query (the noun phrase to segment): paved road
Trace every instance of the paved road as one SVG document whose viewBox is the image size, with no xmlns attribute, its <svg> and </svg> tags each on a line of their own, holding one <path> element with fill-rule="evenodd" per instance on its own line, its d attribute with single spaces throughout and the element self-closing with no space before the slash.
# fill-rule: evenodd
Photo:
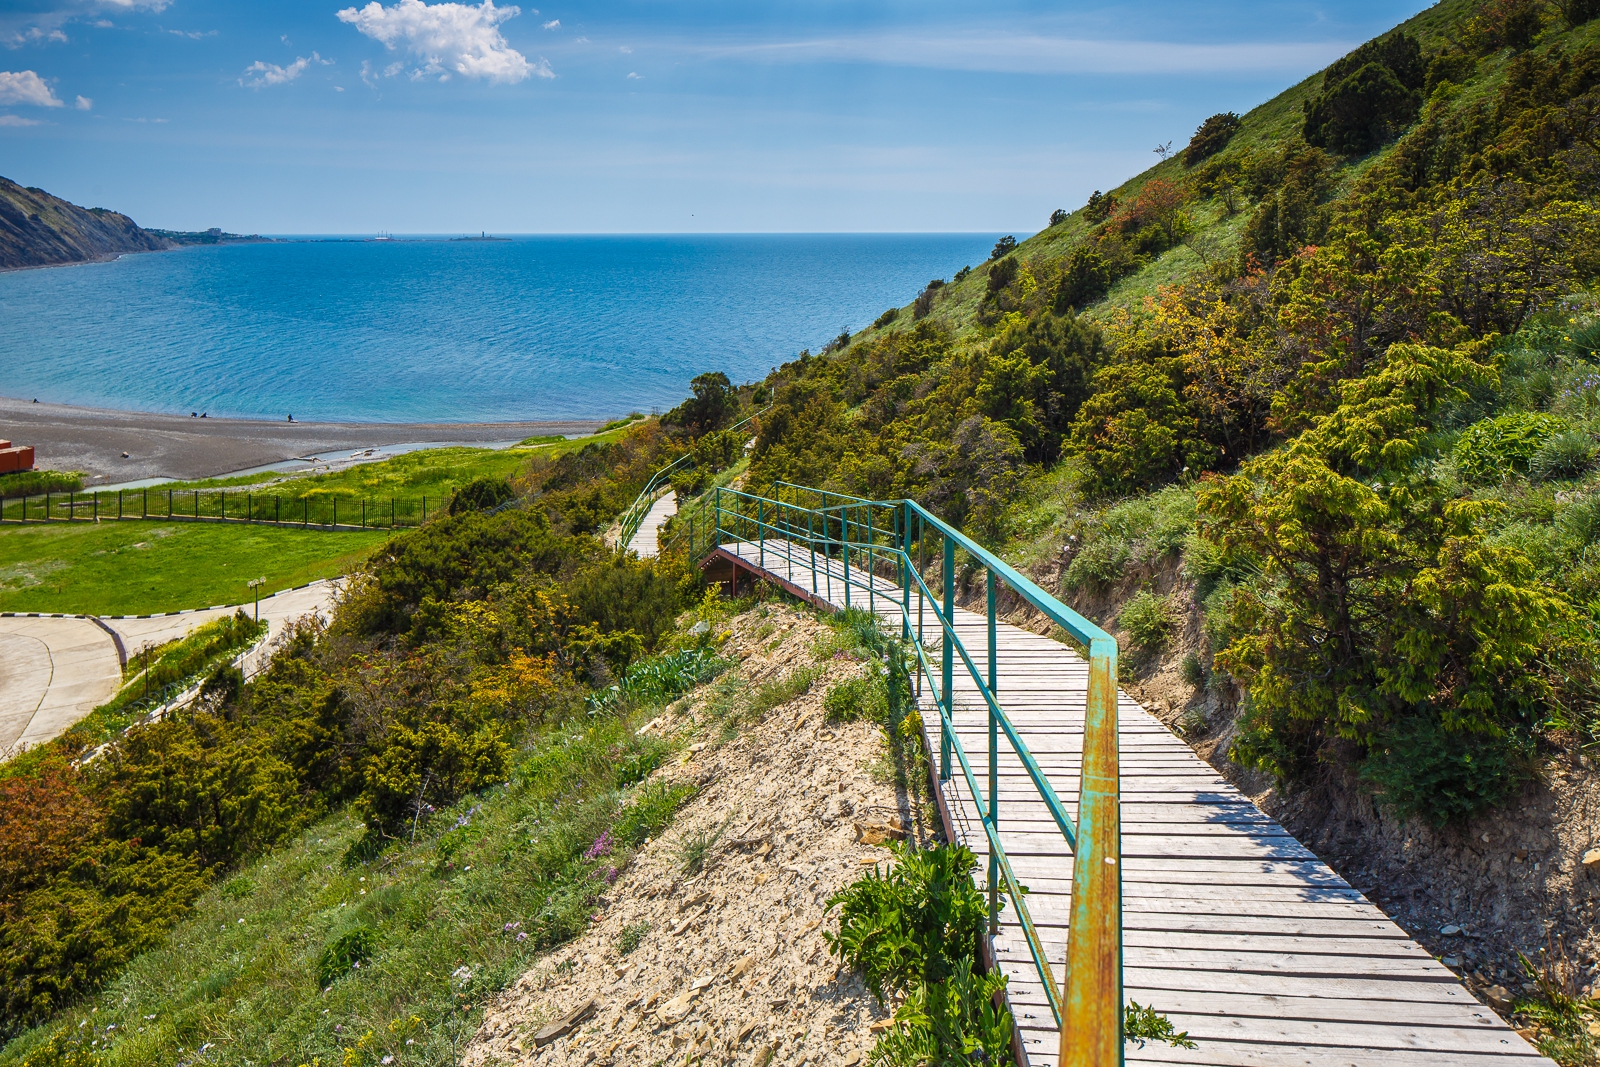
<svg viewBox="0 0 1600 1067">
<path fill-rule="evenodd" d="M 53 739 L 116 693 L 123 672 L 115 638 L 93 620 L 62 618 L 0 618 L 0 757 Z M 325 581 L 262 599 L 259 614 L 269 625 L 268 641 L 245 661 L 246 675 L 260 670 L 289 623 L 314 611 L 328 619 L 337 590 L 336 582 Z M 233 606 L 146 619 L 108 618 L 101 620 L 118 634 L 126 656 L 134 656 L 141 650 L 184 637 L 193 628 L 238 610 Z M 253 605 L 241 605 L 249 613 Z"/>
</svg>

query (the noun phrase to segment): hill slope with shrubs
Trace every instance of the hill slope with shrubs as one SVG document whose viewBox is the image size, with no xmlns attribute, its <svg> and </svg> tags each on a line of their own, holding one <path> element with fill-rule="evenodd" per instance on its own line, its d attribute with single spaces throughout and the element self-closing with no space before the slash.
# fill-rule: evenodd
<svg viewBox="0 0 1600 1067">
<path fill-rule="evenodd" d="M 1458 855 L 1478 819 L 1533 796 L 1600 737 L 1600 553 L 1600 318 L 1594 286 L 1600 270 L 1600 25 L 1593 5 L 1446 0 L 1248 114 L 1210 117 L 1184 149 L 1021 242 L 1002 240 L 987 263 L 929 284 L 911 304 L 780 368 L 761 385 L 773 402 L 751 456 L 748 483 L 759 490 L 787 480 L 875 498 L 913 497 L 962 525 L 1124 638 L 1126 681 L 1247 784 L 1277 784 L 1291 796 L 1329 787 L 1365 820 L 1406 827 L 1392 847 L 1437 847 L 1457 873 L 1432 883 L 1446 923 L 1475 880 L 1523 876 L 1486 854 Z M 1486 979 L 1522 979 L 1497 967 L 1537 948 L 1533 918 L 1571 912 L 1564 892 L 1585 893 L 1579 851 L 1517 861 L 1568 878 L 1554 897 L 1529 881 L 1532 916 L 1482 920 L 1505 934 Z M 1573 920 L 1574 958 L 1596 959 L 1588 923 Z M 1587 819 L 1570 795 L 1553 819 Z"/>
</svg>

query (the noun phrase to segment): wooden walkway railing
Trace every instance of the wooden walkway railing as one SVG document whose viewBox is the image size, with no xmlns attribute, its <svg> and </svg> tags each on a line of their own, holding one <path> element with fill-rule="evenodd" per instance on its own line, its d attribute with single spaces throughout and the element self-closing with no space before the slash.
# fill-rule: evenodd
<svg viewBox="0 0 1600 1067">
<path fill-rule="evenodd" d="M 1128 1043 L 1126 1061 L 1242 1067 L 1552 1067 L 1534 1049 L 1386 916 L 1218 775 L 1154 717 L 1122 693 L 1119 707 L 1123 976 L 1126 997 L 1163 1013 L 1198 1044 L 1194 1050 Z M 995 627 L 995 692 L 1059 797 L 1077 797 L 1089 666 L 1075 650 L 1002 621 Z M 1002 748 L 996 763 L 1000 802 L 999 838 L 1017 877 L 1028 887 L 1028 905 L 1057 983 L 1063 982 L 1075 860 L 1020 762 Z M 736 540 L 712 548 L 706 559 L 779 584 L 821 606 L 844 607 L 847 576 L 843 561 L 800 542 L 768 535 L 763 542 Z M 992 958 L 1006 973 L 1022 1063 L 1058 1067 L 1060 1036 L 1024 933 L 1008 907 L 992 940 Z M 921 701 L 941 814 L 950 837 L 986 856 L 981 814 L 961 773 L 938 780 L 939 716 L 928 700 Z M 974 683 L 959 671 L 954 677 L 953 723 L 980 781 L 989 781 L 988 710 Z M 901 585 L 850 567 L 851 605 L 869 606 L 898 628 L 904 609 Z M 953 619 L 957 639 L 969 649 L 988 648 L 988 617 L 957 608 Z"/>
</svg>

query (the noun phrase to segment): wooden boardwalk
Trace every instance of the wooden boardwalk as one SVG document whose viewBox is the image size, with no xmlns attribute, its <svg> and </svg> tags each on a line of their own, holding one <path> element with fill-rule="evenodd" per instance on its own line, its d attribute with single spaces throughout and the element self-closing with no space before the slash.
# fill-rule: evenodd
<svg viewBox="0 0 1600 1067">
<path fill-rule="evenodd" d="M 636 553 L 641 559 L 654 558 L 659 554 L 659 531 L 668 519 L 676 514 L 678 505 L 676 493 L 669 489 L 654 501 L 626 547 Z"/>
<path fill-rule="evenodd" d="M 1322 1067 L 1554 1067 L 1393 922 L 1196 756 L 1189 747 L 1124 694 L 1119 700 L 1125 989 L 1127 999 L 1154 1006 L 1198 1044 L 1195 1050 L 1128 1044 L 1129 1063 Z M 1058 642 L 1003 623 L 997 626 L 998 699 L 1066 806 L 1075 814 L 1088 666 L 1078 654 Z M 999 760 L 1001 841 L 1022 884 L 1059 987 L 1063 974 L 1073 861 L 1058 830 L 1002 735 Z M 992 948 L 1004 972 L 1027 1064 L 1056 1066 L 1059 1038 L 1026 941 L 1007 907 Z M 843 566 L 796 544 L 726 544 L 716 553 L 819 603 L 844 606 Z M 980 783 L 987 782 L 987 714 L 981 696 L 957 656 L 955 727 Z M 949 834 L 985 857 L 988 847 L 978 812 L 954 759 L 951 780 L 939 785 L 939 799 Z M 979 669 L 987 667 L 987 623 L 982 615 L 957 609 L 953 625 Z M 880 578 L 877 614 L 899 622 L 899 589 Z M 939 752 L 938 715 L 928 704 L 923 718 L 930 752 Z M 929 644 L 938 630 L 932 603 L 925 605 Z M 867 608 L 867 589 L 851 589 L 852 606 Z"/>
</svg>

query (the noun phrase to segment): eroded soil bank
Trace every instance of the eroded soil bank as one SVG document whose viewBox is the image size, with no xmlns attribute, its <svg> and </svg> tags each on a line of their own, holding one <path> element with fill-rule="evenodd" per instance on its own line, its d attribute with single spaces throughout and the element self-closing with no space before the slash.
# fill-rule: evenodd
<svg viewBox="0 0 1600 1067">
<path fill-rule="evenodd" d="M 840 968 L 823 941 L 828 896 L 891 856 L 884 843 L 900 835 L 922 846 L 933 844 L 938 820 L 926 803 L 925 768 L 911 743 L 891 745 L 875 722 L 826 723 L 822 701 L 828 688 L 871 669 L 858 655 L 840 649 L 833 631 L 810 614 L 789 606 L 766 605 L 732 619 L 723 652 L 741 660 L 737 668 L 674 705 L 644 728 L 674 738 L 679 756 L 655 776 L 694 782 L 700 788 L 660 839 L 647 843 L 618 877 L 588 933 L 532 968 L 492 1006 L 461 1061 L 467 1067 L 514 1063 L 566 1065 L 679 1062 L 699 1057 L 701 1063 L 853 1064 L 867 1055 L 887 1014 L 855 976 Z"/>
</svg>

